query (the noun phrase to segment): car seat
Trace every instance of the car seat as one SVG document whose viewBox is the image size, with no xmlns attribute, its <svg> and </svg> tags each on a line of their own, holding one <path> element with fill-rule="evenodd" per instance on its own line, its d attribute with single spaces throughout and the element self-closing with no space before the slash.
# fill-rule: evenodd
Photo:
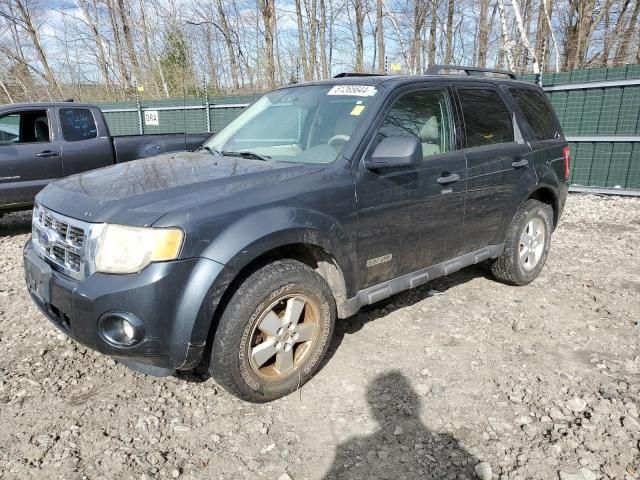
<svg viewBox="0 0 640 480">
<path fill-rule="evenodd" d="M 422 145 L 423 156 L 425 157 L 441 153 L 439 124 L 436 116 L 431 116 L 420 130 L 420 138 Z"/>
<path fill-rule="evenodd" d="M 34 125 L 35 142 L 49 142 L 49 128 L 48 124 L 47 117 L 43 116 L 44 117 L 39 117 L 35 120 Z"/>
</svg>

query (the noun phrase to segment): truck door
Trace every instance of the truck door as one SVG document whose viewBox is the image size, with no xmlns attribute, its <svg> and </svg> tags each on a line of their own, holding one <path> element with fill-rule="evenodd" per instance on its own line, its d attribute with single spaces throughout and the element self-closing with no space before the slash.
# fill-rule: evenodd
<svg viewBox="0 0 640 480">
<path fill-rule="evenodd" d="M 388 168 L 370 172 L 361 160 L 356 173 L 356 188 L 358 208 L 358 243 L 361 283 L 363 288 L 436 264 L 455 256 L 459 251 L 463 221 L 466 177 L 466 164 L 463 152 L 456 148 L 451 97 L 447 85 L 440 87 L 414 89 L 401 93 L 386 108 L 386 112 L 375 127 L 375 136 L 364 155 L 370 154 L 381 138 L 393 136 L 415 136 L 422 143 L 423 161 L 418 166 Z"/>
<path fill-rule="evenodd" d="M 7 207 L 19 207 L 31 204 L 36 194 L 50 182 L 62 176 L 62 167 L 60 153 L 60 145 L 55 131 L 52 127 L 51 116 L 54 109 L 39 107 L 6 110 L 0 116 L 0 205 Z"/>
<path fill-rule="evenodd" d="M 115 164 L 113 148 L 107 127 L 103 120 L 101 115 L 97 108 L 91 108 L 83 106 L 56 107 L 60 126 L 61 144 L 63 159 L 63 171 L 66 176 Z"/>
</svg>

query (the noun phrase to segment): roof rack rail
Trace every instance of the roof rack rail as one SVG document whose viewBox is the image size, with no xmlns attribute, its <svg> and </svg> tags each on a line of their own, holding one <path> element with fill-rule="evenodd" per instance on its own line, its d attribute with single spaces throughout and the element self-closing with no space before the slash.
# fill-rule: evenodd
<svg viewBox="0 0 640 480">
<path fill-rule="evenodd" d="M 454 65 L 431 65 L 425 72 L 426 75 L 438 75 L 441 70 L 455 70 L 464 71 L 469 76 L 485 76 L 486 73 L 492 73 L 505 75 L 514 80 L 518 80 L 518 76 L 513 72 L 505 70 L 476 67 Z"/>
<path fill-rule="evenodd" d="M 369 73 L 347 72 L 343 72 L 334 76 L 333 78 L 357 77 L 369 77 L 380 76 L 384 76 L 384 74 Z"/>
</svg>

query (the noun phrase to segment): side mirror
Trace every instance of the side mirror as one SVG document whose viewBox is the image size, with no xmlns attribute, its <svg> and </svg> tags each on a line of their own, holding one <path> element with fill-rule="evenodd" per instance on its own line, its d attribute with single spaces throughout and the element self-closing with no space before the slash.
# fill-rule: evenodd
<svg viewBox="0 0 640 480">
<path fill-rule="evenodd" d="M 375 170 L 385 168 L 404 167 L 418 165 L 423 161 L 422 146 L 418 138 L 406 136 L 395 136 L 393 137 L 385 137 L 377 146 L 371 155 L 365 159 L 365 166 L 370 170 Z"/>
</svg>

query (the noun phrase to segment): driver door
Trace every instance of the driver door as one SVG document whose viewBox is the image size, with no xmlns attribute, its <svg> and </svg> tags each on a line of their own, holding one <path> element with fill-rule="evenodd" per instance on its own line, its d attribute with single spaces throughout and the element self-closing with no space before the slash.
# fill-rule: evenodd
<svg viewBox="0 0 640 480">
<path fill-rule="evenodd" d="M 466 162 L 463 152 L 456 147 L 451 92 L 446 86 L 409 91 L 398 96 L 389 104 L 372 141 L 364 155 L 370 155 L 382 138 L 392 136 L 413 136 L 419 138 L 422 145 L 423 161 L 418 166 L 388 168 L 374 171 L 367 170 L 364 160 L 360 162 L 356 174 L 356 184 L 358 215 L 358 239 L 360 288 L 365 288 L 436 264 L 458 255 L 460 249 L 466 186 Z"/>
</svg>

